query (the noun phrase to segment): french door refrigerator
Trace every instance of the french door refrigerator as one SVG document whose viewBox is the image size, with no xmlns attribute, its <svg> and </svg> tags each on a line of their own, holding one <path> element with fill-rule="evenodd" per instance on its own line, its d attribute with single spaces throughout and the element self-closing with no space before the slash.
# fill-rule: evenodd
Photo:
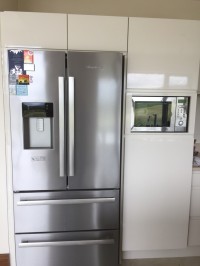
<svg viewBox="0 0 200 266">
<path fill-rule="evenodd" d="M 121 139 L 123 54 L 115 52 L 78 52 L 70 51 L 66 53 L 61 51 L 17 50 L 8 50 L 12 151 L 13 179 L 16 255 L 16 266 L 116 266 L 119 262 L 119 218 Z"/>
</svg>

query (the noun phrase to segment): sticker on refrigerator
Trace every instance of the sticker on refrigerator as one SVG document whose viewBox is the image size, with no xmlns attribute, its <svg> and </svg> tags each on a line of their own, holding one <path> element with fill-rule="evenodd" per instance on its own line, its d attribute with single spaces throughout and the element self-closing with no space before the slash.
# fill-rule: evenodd
<svg viewBox="0 0 200 266">
<path fill-rule="evenodd" d="M 33 64 L 34 62 L 34 55 L 33 51 L 28 50 L 24 50 L 24 64 Z"/>
<path fill-rule="evenodd" d="M 35 65 L 33 64 L 24 64 L 24 70 L 27 71 L 35 71 Z"/>
<path fill-rule="evenodd" d="M 16 85 L 16 92 L 17 96 L 28 96 L 28 86 L 26 85 Z"/>
<path fill-rule="evenodd" d="M 16 85 L 9 85 L 9 91 L 10 95 L 16 95 Z"/>
<path fill-rule="evenodd" d="M 29 85 L 29 75 L 18 75 L 18 78 L 17 83 L 20 85 Z"/>
<path fill-rule="evenodd" d="M 25 74 L 24 69 L 24 57 L 23 50 L 19 50 L 15 49 L 16 50 L 8 50 L 8 54 L 9 68 L 9 80 L 13 81 L 15 77 L 15 81 L 17 79 L 18 75 L 22 75 Z"/>
</svg>

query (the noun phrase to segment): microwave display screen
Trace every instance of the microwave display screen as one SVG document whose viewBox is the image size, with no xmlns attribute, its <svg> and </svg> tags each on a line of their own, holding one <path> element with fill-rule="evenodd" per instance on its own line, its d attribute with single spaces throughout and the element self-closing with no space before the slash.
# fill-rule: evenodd
<svg viewBox="0 0 200 266">
<path fill-rule="evenodd" d="M 134 126 L 137 127 L 170 127 L 171 117 L 172 111 L 171 113 L 172 107 L 172 103 L 170 102 L 160 102 L 140 101 L 136 101 L 135 103 L 135 107 Z"/>
</svg>

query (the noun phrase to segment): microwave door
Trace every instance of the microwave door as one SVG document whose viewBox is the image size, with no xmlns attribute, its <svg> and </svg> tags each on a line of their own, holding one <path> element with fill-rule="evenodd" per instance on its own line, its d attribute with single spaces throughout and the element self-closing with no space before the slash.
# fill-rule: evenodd
<svg viewBox="0 0 200 266">
<path fill-rule="evenodd" d="M 140 132 L 173 132 L 174 130 L 175 117 L 176 97 L 132 97 L 132 101 L 131 124 L 131 132 L 137 131 Z"/>
</svg>

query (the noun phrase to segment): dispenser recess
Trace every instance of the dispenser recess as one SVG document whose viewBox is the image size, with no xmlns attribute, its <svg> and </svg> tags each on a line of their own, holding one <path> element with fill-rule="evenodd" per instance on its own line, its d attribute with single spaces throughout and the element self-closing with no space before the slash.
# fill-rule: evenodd
<svg viewBox="0 0 200 266">
<path fill-rule="evenodd" d="M 53 126 L 53 103 L 35 102 L 27 102 L 22 104 L 23 126 L 24 148 L 25 149 L 49 149 L 53 148 L 53 140 L 52 136 Z"/>
</svg>

